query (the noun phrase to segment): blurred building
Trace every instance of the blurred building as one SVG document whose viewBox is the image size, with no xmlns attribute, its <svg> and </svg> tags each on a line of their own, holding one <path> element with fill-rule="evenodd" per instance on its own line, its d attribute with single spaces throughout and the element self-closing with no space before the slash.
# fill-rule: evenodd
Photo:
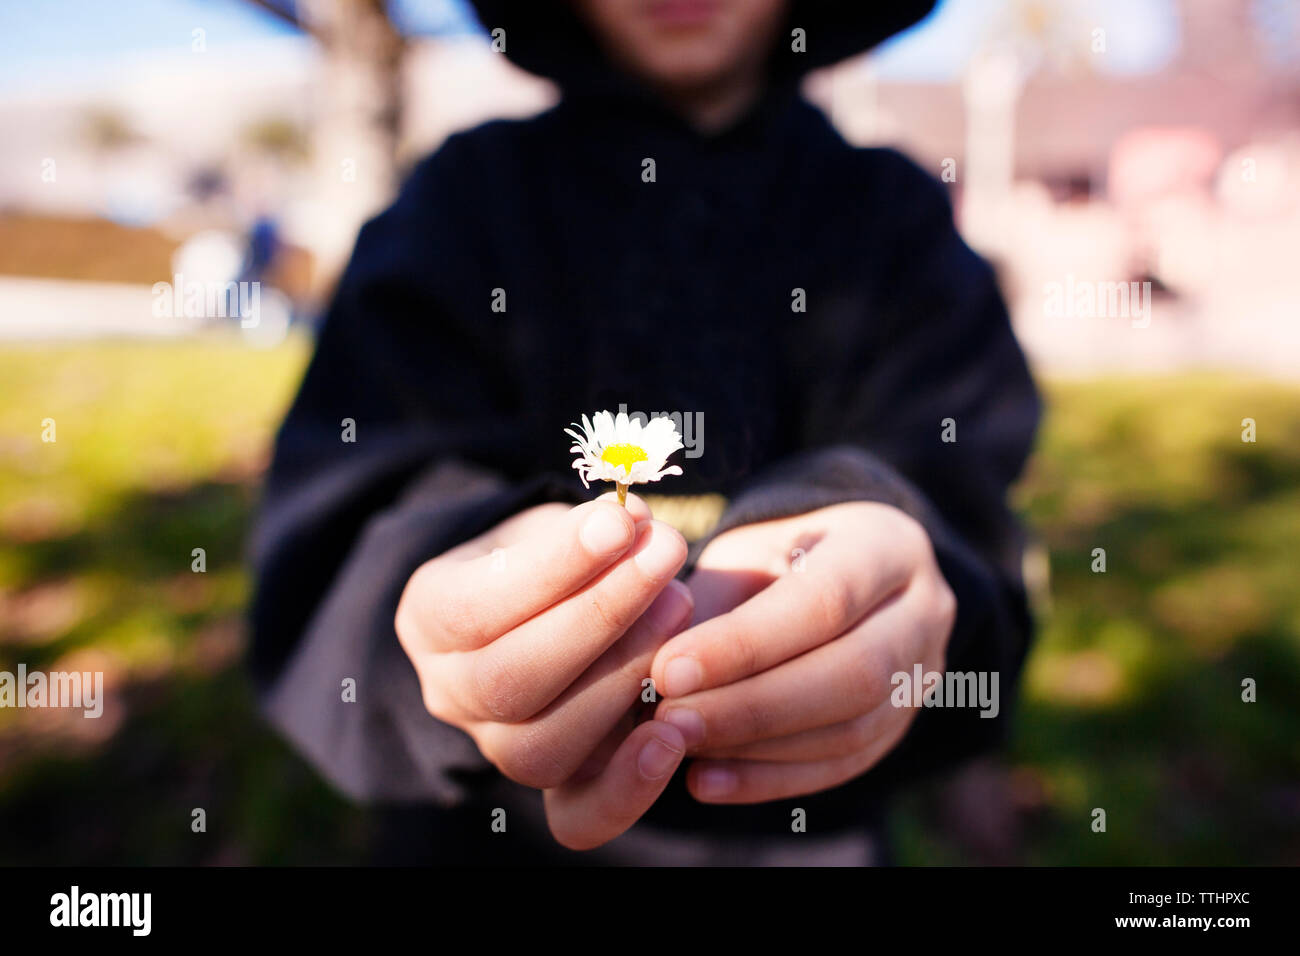
<svg viewBox="0 0 1300 956">
<path fill-rule="evenodd" d="M 809 90 L 851 142 L 899 146 L 949 184 L 966 239 L 997 264 L 1022 340 L 1039 363 L 1058 371 L 1145 370 L 1205 365 L 1244 367 L 1287 377 L 1300 376 L 1300 329 L 1294 315 L 1300 284 L 1288 261 L 1300 244 L 1300 5 L 1184 0 L 1176 4 L 1178 42 L 1171 60 L 1152 73 L 1118 74 L 1105 70 L 1104 26 L 1079 16 L 1052 25 L 1042 18 L 1062 17 L 1067 5 L 1010 6 L 1011 13 L 1039 12 L 1039 23 L 1000 25 L 978 46 L 960 83 L 902 83 L 880 80 L 869 58 L 843 63 L 815 80 Z M 1057 288 L 1150 282 L 1150 321 L 1129 316 L 1058 316 L 1047 305 Z"/>
</svg>

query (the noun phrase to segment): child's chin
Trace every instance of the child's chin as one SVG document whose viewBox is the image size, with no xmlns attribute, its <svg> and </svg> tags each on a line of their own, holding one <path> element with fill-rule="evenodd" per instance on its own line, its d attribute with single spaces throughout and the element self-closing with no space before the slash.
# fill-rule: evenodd
<svg viewBox="0 0 1300 956">
<path fill-rule="evenodd" d="M 670 58 L 664 56 L 652 73 L 657 86 L 683 93 L 711 88 L 730 73 L 728 65 L 719 59 L 716 48 L 696 49 L 690 44 L 682 44 L 683 49 L 681 55 Z"/>
</svg>

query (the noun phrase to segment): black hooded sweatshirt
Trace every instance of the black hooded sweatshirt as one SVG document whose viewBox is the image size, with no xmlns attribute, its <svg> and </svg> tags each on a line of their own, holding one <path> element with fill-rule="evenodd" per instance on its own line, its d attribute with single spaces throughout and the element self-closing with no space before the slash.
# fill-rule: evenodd
<svg viewBox="0 0 1300 956">
<path fill-rule="evenodd" d="M 317 350 L 278 437 L 254 544 L 256 575 L 251 666 L 270 719 L 337 786 L 357 801 L 404 805 L 401 859 L 442 862 L 561 861 L 656 863 L 872 862 L 883 799 L 918 773 L 951 765 L 1002 737 L 1031 630 L 1020 574 L 1021 536 L 1004 500 L 1030 449 L 1039 403 L 990 269 L 958 237 L 944 187 L 894 150 L 851 148 L 796 90 L 803 72 L 867 48 L 924 15 L 930 3 L 848 4 L 796 1 L 771 57 L 763 100 L 723 132 L 701 135 L 609 64 L 562 0 L 479 0 L 484 27 L 504 29 L 508 57 L 562 85 L 560 105 L 530 120 L 492 122 L 452 137 L 413 170 L 392 206 L 364 226 L 321 328 Z M 723 493 L 730 503 L 715 531 L 849 501 L 888 502 L 922 521 L 959 605 L 946 670 L 998 672 L 1003 706 L 994 720 L 974 709 L 924 708 L 897 749 L 861 778 L 823 793 L 755 806 L 702 806 L 685 791 L 682 772 L 630 833 L 587 855 L 561 850 L 546 833 L 540 794 L 503 779 L 463 733 L 426 713 L 415 673 L 394 636 L 394 612 L 404 583 L 419 564 L 538 502 L 584 500 L 562 429 L 580 415 L 625 404 L 630 411 L 701 413 L 706 427 L 701 456 L 652 490 L 665 494 Z M 492 808 L 507 809 L 507 834 L 491 832 Z M 807 833 L 791 833 L 792 809 L 806 811 Z M 356 702 L 341 702 L 344 679 L 356 680 Z M 685 576 L 708 537 L 693 546 Z M 340 440 L 349 418 L 355 441 Z"/>
</svg>

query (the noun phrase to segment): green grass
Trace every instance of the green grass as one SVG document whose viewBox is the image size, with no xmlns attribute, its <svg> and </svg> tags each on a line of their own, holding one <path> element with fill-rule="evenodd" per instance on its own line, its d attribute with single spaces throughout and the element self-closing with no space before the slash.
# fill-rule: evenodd
<svg viewBox="0 0 1300 956">
<path fill-rule="evenodd" d="M 300 339 L 265 353 L 217 339 L 177 344 L 8 349 L 0 356 L 0 666 L 60 670 L 89 655 L 114 689 L 104 718 L 55 724 L 30 718 L 40 712 L 0 709 L 0 863 L 322 863 L 361 860 L 370 819 L 338 798 L 262 724 L 239 664 L 249 581 L 244 562 L 248 524 L 276 424 L 292 396 L 309 350 Z M 206 811 L 206 833 L 192 832 L 193 809 Z M 205 550 L 205 573 L 191 571 L 194 548 Z M 55 420 L 55 442 L 41 441 L 46 418 Z"/>
<path fill-rule="evenodd" d="M 1030 863 L 1136 864 L 1300 863 L 1300 574 L 1300 389 L 1208 376 L 1156 379 L 1113 379 L 1050 387 L 1051 407 L 1036 457 L 1015 498 L 1051 557 L 1051 596 L 1040 609 L 1040 633 L 1027 667 L 1009 758 L 1008 790 L 1021 801 L 1015 858 Z M 936 798 L 932 794 L 913 798 L 900 826 L 907 860 L 963 859 L 961 841 L 934 832 Z M 1258 702 L 1242 702 L 1242 680 L 1257 681 Z M 1106 809 L 1106 833 L 1091 831 L 1093 808 Z M 1242 442 L 1244 418 L 1256 419 L 1257 442 Z M 1105 548 L 1105 573 L 1094 572 L 1094 548 Z"/>
<path fill-rule="evenodd" d="M 108 674 L 118 719 L 58 721 L 51 711 L 0 711 L 0 863 L 348 862 L 362 859 L 373 820 L 336 796 L 260 722 L 239 665 L 249 581 L 244 564 L 245 538 L 271 436 L 295 388 L 308 352 L 302 340 L 260 352 L 221 338 L 182 343 L 6 348 L 0 354 L 0 666 L 51 669 L 91 660 Z M 1037 455 L 1016 499 L 1050 556 L 1051 597 L 1041 602 L 1039 638 L 1026 670 L 1012 747 L 985 778 L 1011 810 L 995 839 L 953 819 L 950 794 L 933 784 L 907 797 L 895 826 L 903 862 L 1172 863 L 1300 863 L 1300 595 L 1300 389 L 1217 376 L 1061 383 L 1049 388 L 1050 412 Z M 1245 676 L 1258 681 L 1258 703 L 1240 701 Z M 1258 442 L 1241 442 L 1241 419 L 1257 420 Z M 191 811 L 206 810 L 207 833 L 190 832 Z M 1107 810 L 1107 833 L 1089 828 L 1095 806 Z M 191 573 L 191 552 L 205 548 L 207 573 Z M 1090 569 L 1097 547 L 1106 549 L 1106 573 Z M 54 419 L 57 441 L 42 442 L 43 419 Z"/>
</svg>

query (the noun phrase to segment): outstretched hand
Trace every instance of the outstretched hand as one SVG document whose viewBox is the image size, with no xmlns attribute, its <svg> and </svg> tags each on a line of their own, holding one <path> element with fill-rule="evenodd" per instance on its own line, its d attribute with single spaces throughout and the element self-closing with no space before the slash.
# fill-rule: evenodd
<svg viewBox="0 0 1300 956">
<path fill-rule="evenodd" d="M 573 849 L 586 849 L 605 843 L 631 826 L 659 796 L 684 756 L 685 743 L 677 728 L 656 720 L 634 726 L 633 713 L 656 649 L 689 622 L 693 604 L 688 589 L 672 578 L 686 561 L 687 547 L 678 531 L 653 519 L 641 498 L 629 496 L 626 510 L 610 496 L 572 508 L 552 503 L 527 510 L 482 535 L 423 564 L 408 581 L 394 619 L 398 638 L 417 671 L 427 711 L 438 719 L 466 731 L 486 758 L 508 778 L 543 791 L 548 821 L 556 840 Z"/>
<path fill-rule="evenodd" d="M 920 663 L 925 670 L 941 670 L 957 601 L 939 570 L 928 536 L 919 523 L 896 508 L 876 503 L 847 503 L 788 518 L 739 527 L 719 535 L 705 549 L 689 582 L 695 601 L 695 624 L 663 645 L 655 655 L 651 673 L 663 698 L 655 717 L 680 729 L 693 758 L 686 783 L 697 800 L 713 803 L 753 803 L 796 796 L 835 787 L 866 772 L 902 739 L 916 711 L 891 705 L 891 675 Z"/>
</svg>

